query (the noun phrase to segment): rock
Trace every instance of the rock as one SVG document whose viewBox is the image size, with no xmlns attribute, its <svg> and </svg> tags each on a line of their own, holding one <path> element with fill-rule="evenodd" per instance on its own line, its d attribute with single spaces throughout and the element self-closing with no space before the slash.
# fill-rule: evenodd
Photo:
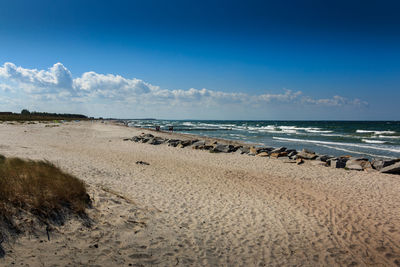
<svg viewBox="0 0 400 267">
<path fill-rule="evenodd" d="M 368 168 L 372 168 L 372 167 L 368 159 L 366 158 L 352 158 L 347 161 L 345 166 L 347 169 L 354 170 L 358 170 L 360 171 Z"/>
<path fill-rule="evenodd" d="M 211 151 L 215 153 L 229 153 L 233 151 L 234 147 L 233 145 L 228 145 L 218 144 L 216 145 L 215 146 Z"/>
<path fill-rule="evenodd" d="M 297 153 L 297 157 L 300 158 L 308 160 L 313 160 L 318 157 L 316 156 L 318 155 L 314 154 L 316 153 L 305 149 L 304 148 L 301 152 Z"/>
<path fill-rule="evenodd" d="M 262 152 L 256 155 L 258 157 L 268 157 L 269 156 L 268 152 Z"/>
<path fill-rule="evenodd" d="M 192 144 L 192 140 L 182 140 L 178 145 L 182 146 L 180 147 L 185 147 L 191 145 Z"/>
<path fill-rule="evenodd" d="M 286 147 L 282 147 L 274 149 L 270 152 L 273 153 L 279 153 L 285 151 L 286 151 Z"/>
<path fill-rule="evenodd" d="M 192 144 L 194 146 L 205 146 L 206 142 L 203 140 L 201 141 L 197 141 Z"/>
<path fill-rule="evenodd" d="M 257 152 L 258 153 L 267 152 L 269 153 L 273 150 L 275 149 L 271 147 L 258 147 L 260 148 L 256 148 Z"/>
<path fill-rule="evenodd" d="M 149 138 L 154 138 L 154 135 L 150 134 L 145 134 L 143 133 L 139 136 L 142 138 L 146 138 L 151 139 Z"/>
<path fill-rule="evenodd" d="M 289 154 L 286 152 L 272 152 L 270 155 L 271 157 L 276 158 L 287 156 Z"/>
<path fill-rule="evenodd" d="M 303 149 L 302 152 L 311 154 L 315 154 L 315 152 L 307 149 Z"/>
<path fill-rule="evenodd" d="M 148 142 L 148 144 L 154 145 L 158 145 L 163 143 L 165 140 L 161 138 L 157 137 L 153 138 L 151 138 Z"/>
<path fill-rule="evenodd" d="M 182 143 L 178 143 L 176 147 L 179 148 L 184 148 L 185 147 Z"/>
<path fill-rule="evenodd" d="M 380 170 L 386 167 L 396 163 L 396 162 L 400 162 L 400 159 L 387 160 L 379 159 L 373 159 L 371 163 L 373 168 L 377 170 Z"/>
<path fill-rule="evenodd" d="M 258 153 L 256 148 L 253 146 L 248 149 L 250 150 L 249 154 L 254 155 L 256 155 Z"/>
<path fill-rule="evenodd" d="M 135 142 L 138 142 L 142 140 L 142 138 L 138 136 L 134 136 L 134 138 L 133 136 L 131 140 Z"/>
<path fill-rule="evenodd" d="M 128 138 L 124 138 L 123 141 L 129 141 L 133 139 Z"/>
<path fill-rule="evenodd" d="M 329 165 L 333 168 L 344 168 L 346 167 L 346 163 L 347 159 L 339 158 L 333 158 L 329 160 L 328 159 Z"/>
<path fill-rule="evenodd" d="M 169 146 L 171 146 L 176 147 L 179 143 L 180 145 L 181 140 L 175 139 L 171 139 L 167 141 L 168 145 Z"/>
<path fill-rule="evenodd" d="M 250 151 L 250 147 L 241 147 L 236 151 L 239 152 L 241 154 L 248 154 Z"/>
<path fill-rule="evenodd" d="M 136 161 L 136 164 L 145 165 L 151 165 L 149 163 L 142 161 Z"/>
<path fill-rule="evenodd" d="M 303 159 L 301 158 L 297 158 L 296 160 L 296 164 L 299 165 L 304 163 Z"/>
<path fill-rule="evenodd" d="M 326 162 L 330 159 L 334 158 L 334 156 L 324 155 L 323 155 L 319 157 L 319 160 L 323 162 Z"/>
<path fill-rule="evenodd" d="M 291 158 L 292 158 L 297 155 L 297 151 L 295 150 L 290 150 L 290 152 L 287 150 L 286 152 L 288 153 L 288 157 Z"/>
<path fill-rule="evenodd" d="M 380 170 L 381 173 L 398 174 L 400 174 L 400 162 L 396 162 L 398 163 L 395 163 L 391 165 L 385 167 Z"/>
<path fill-rule="evenodd" d="M 346 162 L 346 166 L 345 168 L 349 170 L 353 170 L 362 171 L 363 169 L 364 168 L 360 165 L 356 164 L 347 164 Z"/>
</svg>

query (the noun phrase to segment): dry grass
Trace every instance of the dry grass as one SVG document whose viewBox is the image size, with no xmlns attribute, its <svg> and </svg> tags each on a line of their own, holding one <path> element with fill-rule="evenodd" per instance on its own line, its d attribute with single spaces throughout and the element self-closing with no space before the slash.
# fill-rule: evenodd
<svg viewBox="0 0 400 267">
<path fill-rule="evenodd" d="M 66 212 L 69 213 L 83 214 L 90 201 L 84 182 L 73 176 L 64 172 L 49 162 L 45 161 L 39 161 L 25 160 L 18 158 L 6 158 L 0 155 L 0 216 L 7 217 L 13 216 L 16 210 L 29 212 L 45 220 L 52 220 L 54 216 L 58 216 Z"/>
</svg>

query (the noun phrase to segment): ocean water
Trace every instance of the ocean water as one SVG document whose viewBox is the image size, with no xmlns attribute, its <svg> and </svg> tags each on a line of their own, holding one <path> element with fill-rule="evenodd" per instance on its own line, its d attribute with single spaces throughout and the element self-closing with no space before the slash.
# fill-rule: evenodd
<svg viewBox="0 0 400 267">
<path fill-rule="evenodd" d="M 371 158 L 400 158 L 400 121 L 253 121 L 177 120 L 128 120 L 128 126 L 147 128 L 155 128 L 155 126 L 160 126 L 162 130 L 168 130 L 169 126 L 173 126 L 175 132 L 187 133 L 205 136 L 235 140 L 267 146 L 278 147 L 282 146 L 299 150 L 305 148 L 316 152 L 322 154 L 337 156 L 345 155 L 360 156 Z"/>
</svg>

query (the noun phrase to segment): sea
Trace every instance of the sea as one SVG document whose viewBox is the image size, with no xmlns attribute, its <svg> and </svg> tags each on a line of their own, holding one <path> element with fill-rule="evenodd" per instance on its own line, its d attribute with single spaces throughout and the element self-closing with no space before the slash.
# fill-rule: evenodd
<svg viewBox="0 0 400 267">
<path fill-rule="evenodd" d="M 360 157 L 375 158 L 400 158 L 400 121 L 263 121 L 203 120 L 166 120 L 145 119 L 141 120 L 126 120 L 128 126 L 154 129 L 157 125 L 162 130 L 167 132 L 172 125 L 175 132 L 240 141 L 261 146 L 278 147 L 284 147 L 292 149 L 300 150 L 304 148 L 322 154 L 337 156 L 348 155 Z"/>
</svg>

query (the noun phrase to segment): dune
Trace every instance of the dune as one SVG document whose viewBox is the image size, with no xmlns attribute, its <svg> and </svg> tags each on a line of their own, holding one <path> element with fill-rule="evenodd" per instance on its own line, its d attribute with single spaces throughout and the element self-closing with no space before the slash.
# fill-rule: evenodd
<svg viewBox="0 0 400 267">
<path fill-rule="evenodd" d="M 400 181 L 399 176 L 374 172 L 360 172 L 316 166 L 307 162 L 302 165 L 286 164 L 281 160 L 235 154 L 219 154 L 185 148 L 176 148 L 163 145 L 154 146 L 122 140 L 149 130 L 126 127 L 110 123 L 92 122 L 64 122 L 57 127 L 47 127 L 43 124 L 0 124 L 0 154 L 7 156 L 51 161 L 65 171 L 85 181 L 94 207 L 87 212 L 93 223 L 87 227 L 77 220 L 71 219 L 64 224 L 56 227 L 48 239 L 44 232 L 20 235 L 14 242 L 2 243 L 6 253 L 0 260 L 0 265 L 59 266 L 73 265 L 100 266 L 145 266 L 149 265 L 166 266 L 339 266 L 400 266 Z M 184 135 L 167 133 L 157 133 L 171 138 Z M 149 164 L 136 164 L 138 160 Z"/>
</svg>

